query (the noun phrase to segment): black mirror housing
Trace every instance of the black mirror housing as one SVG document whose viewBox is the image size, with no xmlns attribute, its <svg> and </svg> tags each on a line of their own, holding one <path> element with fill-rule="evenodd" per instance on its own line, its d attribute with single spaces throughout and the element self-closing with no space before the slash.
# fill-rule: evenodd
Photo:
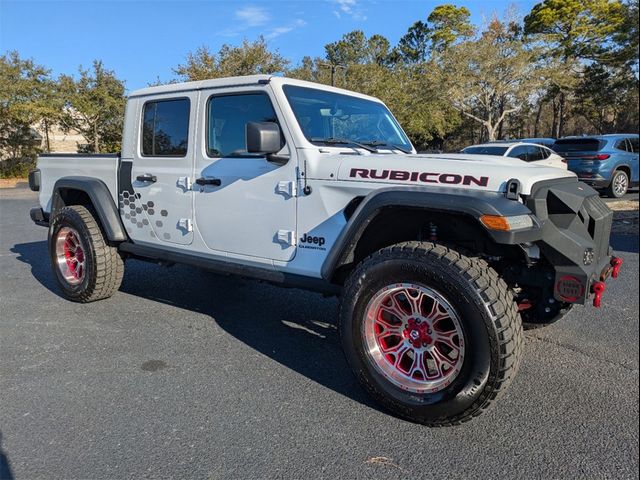
<svg viewBox="0 0 640 480">
<path fill-rule="evenodd" d="M 279 125 L 274 122 L 248 122 L 246 125 L 246 140 L 247 152 L 252 153 L 257 153 L 269 155 L 278 152 L 282 147 L 282 138 Z"/>
</svg>

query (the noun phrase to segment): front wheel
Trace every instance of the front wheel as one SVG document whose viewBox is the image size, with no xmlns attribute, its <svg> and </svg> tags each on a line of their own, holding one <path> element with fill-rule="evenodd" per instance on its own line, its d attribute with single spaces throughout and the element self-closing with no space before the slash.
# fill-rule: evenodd
<svg viewBox="0 0 640 480">
<path fill-rule="evenodd" d="M 364 388 L 380 403 L 394 413 L 409 420 L 432 426 L 458 424 L 482 413 L 505 389 L 512 380 L 519 366 L 523 348 L 522 324 L 513 297 L 504 281 L 483 260 L 467 257 L 454 250 L 438 244 L 423 242 L 408 242 L 383 249 L 364 260 L 352 273 L 347 281 L 340 309 L 340 333 L 347 360 Z"/>
<path fill-rule="evenodd" d="M 53 272 L 65 296 L 71 300 L 84 303 L 107 298 L 114 294 L 120 286 L 124 272 L 124 262 L 115 246 L 109 244 L 92 210 L 80 205 L 63 207 L 51 220 L 49 232 L 49 251 Z"/>
</svg>

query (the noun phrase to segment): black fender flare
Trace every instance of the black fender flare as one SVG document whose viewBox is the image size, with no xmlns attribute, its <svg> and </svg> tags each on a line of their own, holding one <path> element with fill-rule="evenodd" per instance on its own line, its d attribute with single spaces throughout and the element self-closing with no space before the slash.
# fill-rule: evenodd
<svg viewBox="0 0 640 480">
<path fill-rule="evenodd" d="M 354 249 L 366 228 L 384 207 L 406 207 L 422 209 L 428 211 L 446 212 L 465 215 L 477 221 L 496 243 L 512 245 L 539 240 L 541 236 L 541 225 L 534 219 L 534 228 L 514 232 L 492 231 L 481 225 L 479 218 L 483 215 L 500 215 L 505 216 L 532 215 L 532 211 L 520 202 L 508 199 L 502 193 L 435 187 L 391 187 L 373 191 L 364 198 L 351 216 L 329 252 L 321 268 L 321 277 L 330 281 L 337 267 L 343 264 L 345 259 Z"/>
<path fill-rule="evenodd" d="M 62 208 L 66 205 L 63 197 L 62 191 L 67 190 L 72 190 L 81 191 L 87 194 L 98 216 L 108 240 L 115 242 L 127 241 L 128 237 L 121 221 L 119 213 L 115 203 L 109 190 L 105 183 L 98 179 L 89 177 L 73 176 L 59 178 L 54 185 L 53 189 L 52 204 L 50 216 L 52 218 L 58 210 Z"/>
</svg>

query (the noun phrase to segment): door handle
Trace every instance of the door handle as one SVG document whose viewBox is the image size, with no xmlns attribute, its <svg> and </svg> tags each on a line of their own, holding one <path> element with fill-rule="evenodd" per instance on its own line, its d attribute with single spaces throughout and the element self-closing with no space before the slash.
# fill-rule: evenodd
<svg viewBox="0 0 640 480">
<path fill-rule="evenodd" d="M 154 183 L 157 181 L 157 177 L 155 175 L 147 174 L 143 174 L 145 175 L 140 175 L 136 177 L 136 180 L 140 182 L 145 182 Z"/>
<path fill-rule="evenodd" d="M 195 183 L 201 186 L 210 185 L 216 186 L 220 186 L 221 184 L 221 180 L 217 178 L 207 177 L 202 177 L 195 180 Z"/>
</svg>

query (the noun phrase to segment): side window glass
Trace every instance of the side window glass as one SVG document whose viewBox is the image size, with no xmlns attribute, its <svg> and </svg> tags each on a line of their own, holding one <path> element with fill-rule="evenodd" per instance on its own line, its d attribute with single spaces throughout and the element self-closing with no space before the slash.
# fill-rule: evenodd
<svg viewBox="0 0 640 480">
<path fill-rule="evenodd" d="M 550 155 L 550 153 L 546 148 L 542 147 L 537 147 L 538 151 L 538 156 L 540 160 L 547 159 Z"/>
<path fill-rule="evenodd" d="M 548 159 L 553 153 L 554 152 L 550 149 L 545 147 L 542 147 L 541 149 L 544 155 L 543 156 L 544 159 Z"/>
<path fill-rule="evenodd" d="M 511 151 L 508 155 L 509 157 L 518 158 L 522 160 L 527 161 L 527 156 L 526 147 L 520 146 L 518 146 L 511 150 Z"/>
<path fill-rule="evenodd" d="M 148 102 L 144 105 L 142 135 L 142 153 L 146 156 L 174 156 L 181 157 L 186 155 L 188 146 L 188 134 L 190 107 L 190 99 L 178 99 L 174 100 L 165 100 Z"/>
<path fill-rule="evenodd" d="M 262 93 L 220 96 L 211 97 L 208 104 L 207 149 L 208 155 L 212 157 L 239 156 L 253 156 L 256 154 L 248 154 L 246 147 L 246 124 L 250 122 L 277 122 L 277 118 L 269 97 Z"/>
<path fill-rule="evenodd" d="M 637 138 L 633 138 L 629 139 L 629 141 L 630 144 L 634 153 L 639 153 L 639 139 Z"/>
<path fill-rule="evenodd" d="M 634 151 L 631 143 L 631 139 L 627 138 L 626 141 L 626 151 L 632 153 Z"/>
<path fill-rule="evenodd" d="M 532 161 L 540 160 L 540 156 L 539 149 L 536 147 L 532 146 L 528 146 L 524 148 L 526 148 L 527 156 L 527 161 L 531 162 Z"/>
<path fill-rule="evenodd" d="M 614 148 L 619 149 L 617 150 L 627 151 L 627 148 L 626 139 L 622 139 L 622 140 L 617 141 Z"/>
</svg>

